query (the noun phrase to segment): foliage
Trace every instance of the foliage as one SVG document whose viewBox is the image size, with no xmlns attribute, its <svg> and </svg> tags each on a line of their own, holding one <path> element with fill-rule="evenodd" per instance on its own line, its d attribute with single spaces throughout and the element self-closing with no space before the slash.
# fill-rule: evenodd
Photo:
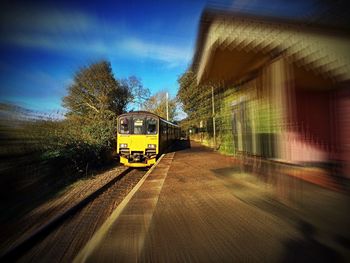
<svg viewBox="0 0 350 263">
<path fill-rule="evenodd" d="M 179 102 L 180 102 L 185 113 L 188 115 L 187 122 L 194 121 L 198 121 L 203 120 L 211 116 L 211 109 L 212 105 L 211 98 L 211 91 L 210 87 L 197 84 L 196 76 L 194 72 L 187 70 L 178 80 L 179 86 L 179 90 L 177 95 Z"/>
<path fill-rule="evenodd" d="M 178 79 L 179 87 L 178 95 L 177 95 L 179 100 L 181 101 L 183 109 L 187 114 L 187 115 L 191 116 L 195 110 L 195 106 L 193 103 L 197 88 L 198 88 L 196 84 L 196 78 L 195 74 L 191 71 L 187 71 Z"/>
<path fill-rule="evenodd" d="M 39 197 L 57 190 L 55 186 L 62 187 L 68 183 L 88 174 L 91 174 L 90 170 L 111 161 L 116 142 L 116 116 L 124 112 L 128 103 L 133 101 L 137 96 L 146 98 L 142 92 L 143 84 L 135 77 L 130 77 L 126 82 L 115 79 L 109 62 L 102 61 L 80 68 L 74 75 L 73 82 L 68 88 L 68 94 L 63 99 L 62 104 L 68 110 L 64 118 L 57 115 L 56 119 L 13 105 L 0 104 L 0 156 L 2 160 L 0 184 L 6 185 L 6 189 L 2 192 L 2 196 L 9 200 L 17 200 L 19 195 L 24 200 L 32 200 L 33 196 Z M 24 210 L 28 208 L 28 203 L 24 203 Z M 9 208 L 13 208 L 13 203 L 8 203 Z"/>
<path fill-rule="evenodd" d="M 82 118 L 78 116 L 71 117 L 64 121 L 64 124 L 61 128 L 61 132 L 57 138 L 58 145 L 53 150 L 59 151 L 59 155 L 72 163 L 72 164 L 76 169 L 81 170 L 87 165 L 93 166 L 108 161 L 108 155 L 110 157 L 115 145 L 116 117 L 114 113 L 105 111 L 103 115 L 94 115 L 89 118 Z"/>
<path fill-rule="evenodd" d="M 149 98 L 150 99 L 146 101 L 144 105 L 144 109 L 148 111 L 156 114 L 161 117 L 165 119 L 167 118 L 166 109 L 166 92 L 164 91 L 160 91 L 154 95 Z M 168 99 L 168 108 L 169 120 L 173 121 L 175 118 L 177 114 L 177 103 L 175 98 L 171 99 Z"/>
<path fill-rule="evenodd" d="M 69 110 L 69 114 L 84 116 L 94 114 L 104 114 L 103 112 L 107 110 L 115 113 L 116 114 L 120 114 L 125 110 L 130 94 L 128 86 L 120 85 L 113 75 L 110 63 L 106 61 L 100 61 L 102 62 L 95 63 L 87 67 L 83 67 L 75 74 L 73 82 L 68 89 L 68 95 L 63 98 L 63 106 Z"/>
<path fill-rule="evenodd" d="M 133 76 L 128 77 L 128 78 L 120 80 L 121 86 L 126 88 L 130 92 L 129 101 L 127 101 L 133 103 L 138 106 L 138 110 L 140 110 L 145 102 L 150 98 L 150 90 L 146 87 L 143 86 L 141 79 L 138 78 L 134 76 Z"/>
<path fill-rule="evenodd" d="M 64 123 L 60 128 L 57 138 L 50 137 L 59 143 L 52 150 L 68 160 L 72 161 L 77 169 L 81 169 L 88 164 L 92 165 L 100 163 L 113 152 L 115 143 L 116 123 L 116 117 L 125 111 L 127 105 L 132 99 L 132 90 L 137 83 L 137 78 L 129 78 L 129 81 L 119 81 L 114 78 L 110 63 L 106 61 L 102 61 L 82 68 L 75 74 L 73 83 L 68 88 L 68 95 L 63 98 L 63 104 L 68 110 Z"/>
</svg>

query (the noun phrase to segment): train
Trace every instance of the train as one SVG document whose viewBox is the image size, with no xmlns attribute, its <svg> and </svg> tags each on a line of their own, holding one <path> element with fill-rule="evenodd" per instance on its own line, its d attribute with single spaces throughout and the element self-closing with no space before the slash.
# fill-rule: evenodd
<svg viewBox="0 0 350 263">
<path fill-rule="evenodd" d="M 156 163 L 157 157 L 173 144 L 175 140 L 179 139 L 181 134 L 181 130 L 179 126 L 164 119 L 153 113 L 145 111 L 136 111 L 127 113 L 118 116 L 117 121 L 117 153 L 120 159 L 120 163 L 126 166 L 133 167 L 149 167 Z"/>
</svg>

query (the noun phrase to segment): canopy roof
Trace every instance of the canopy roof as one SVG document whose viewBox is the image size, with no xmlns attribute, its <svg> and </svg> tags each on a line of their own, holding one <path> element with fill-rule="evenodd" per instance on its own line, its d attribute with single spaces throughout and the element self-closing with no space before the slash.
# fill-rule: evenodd
<svg viewBox="0 0 350 263">
<path fill-rule="evenodd" d="M 197 74 L 198 83 L 224 82 L 231 83 L 256 70 L 275 57 L 282 55 L 297 68 L 300 74 L 307 76 L 309 82 L 314 84 L 320 81 L 318 75 L 331 82 L 348 82 L 350 78 L 350 32 L 339 29 L 294 21 L 265 17 L 260 17 L 229 12 L 206 10 L 202 16 L 198 34 L 195 54 L 193 59 L 192 68 Z M 309 74 L 310 70 L 314 74 Z"/>
</svg>

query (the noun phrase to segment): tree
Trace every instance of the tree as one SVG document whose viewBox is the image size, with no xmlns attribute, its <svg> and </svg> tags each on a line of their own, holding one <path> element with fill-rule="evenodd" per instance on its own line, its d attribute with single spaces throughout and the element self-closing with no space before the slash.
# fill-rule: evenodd
<svg viewBox="0 0 350 263">
<path fill-rule="evenodd" d="M 67 152 L 68 156 L 73 156 L 77 159 L 76 163 L 97 162 L 107 156 L 115 149 L 116 121 L 116 116 L 124 112 L 131 97 L 131 94 L 128 86 L 122 85 L 114 78 L 110 63 L 106 61 L 102 61 L 79 69 L 74 76 L 73 82 L 68 88 L 68 95 L 63 98 L 63 106 L 67 108 L 68 112 L 64 121 L 66 125 L 63 134 L 64 146 L 63 150 Z"/>
<path fill-rule="evenodd" d="M 127 88 L 131 94 L 129 102 L 135 103 L 138 107 L 138 111 L 142 108 L 144 103 L 150 98 L 150 92 L 148 88 L 143 86 L 141 79 L 140 79 L 135 76 L 131 76 L 126 79 L 123 79 L 120 81 L 122 86 Z"/>
<path fill-rule="evenodd" d="M 120 85 L 120 83 L 114 78 L 110 63 L 106 61 L 102 61 L 90 65 L 86 67 L 82 67 L 74 76 L 73 84 L 68 87 L 68 95 L 63 98 L 63 106 L 69 110 L 69 115 L 89 116 L 90 115 L 102 115 L 107 111 L 111 112 L 117 115 L 123 113 L 131 95 L 127 86 Z"/>
<path fill-rule="evenodd" d="M 179 102 L 180 102 L 184 112 L 187 114 L 189 120 L 195 120 L 199 118 L 203 119 L 211 116 L 212 112 L 211 103 L 211 91 L 210 86 L 200 85 L 197 84 L 196 76 L 194 72 L 187 70 L 178 80 L 179 86 L 179 90 L 177 96 Z"/>
<path fill-rule="evenodd" d="M 154 113 L 163 118 L 166 119 L 167 115 L 166 112 L 166 93 L 165 91 L 162 91 L 158 92 L 147 100 L 144 105 L 145 110 Z M 168 100 L 168 104 L 169 120 L 173 121 L 177 114 L 177 102 L 175 98 Z"/>
<path fill-rule="evenodd" d="M 198 87 L 196 83 L 196 78 L 195 74 L 191 71 L 186 71 L 178 80 L 179 86 L 179 90 L 177 96 L 179 100 L 182 104 L 183 110 L 190 116 L 195 112 L 198 105 L 197 106 L 197 101 L 196 97 L 198 97 Z"/>
</svg>

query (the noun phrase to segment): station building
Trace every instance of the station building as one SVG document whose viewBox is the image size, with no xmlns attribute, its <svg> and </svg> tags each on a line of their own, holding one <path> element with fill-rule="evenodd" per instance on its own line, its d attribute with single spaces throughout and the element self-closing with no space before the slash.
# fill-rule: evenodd
<svg viewBox="0 0 350 263">
<path fill-rule="evenodd" d="M 322 165 L 328 167 L 337 167 L 337 174 L 350 177 L 350 34 L 346 31 L 329 27 L 279 19 L 253 16 L 234 13 L 206 10 L 201 17 L 195 52 L 191 69 L 196 75 L 198 84 L 206 88 L 213 87 L 215 103 L 215 141 L 211 132 L 204 134 L 204 140 L 210 145 L 214 145 L 222 152 L 269 159 L 294 164 Z M 211 123 L 208 119 L 203 123 Z M 198 120 L 202 126 L 203 120 Z M 199 139 L 198 135 L 192 138 Z"/>
</svg>

